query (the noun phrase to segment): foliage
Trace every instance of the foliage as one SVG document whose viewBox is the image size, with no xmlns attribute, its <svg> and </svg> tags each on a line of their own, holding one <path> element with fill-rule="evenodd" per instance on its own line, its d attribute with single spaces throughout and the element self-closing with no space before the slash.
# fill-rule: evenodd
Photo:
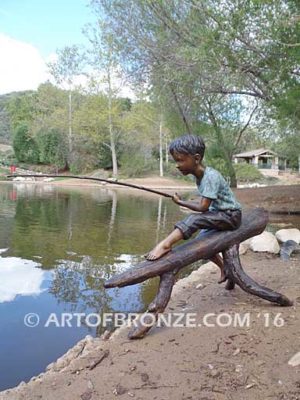
<svg viewBox="0 0 300 400">
<path fill-rule="evenodd" d="M 91 0 L 91 7 L 97 23 L 84 29 L 90 44 L 86 52 L 74 44 L 57 51 L 57 61 L 48 65 L 59 87 L 47 82 L 39 87 L 37 91 L 10 95 L 0 102 L 0 136 L 7 140 L 8 129 L 17 132 L 14 136 L 19 157 L 60 166 L 67 164 L 72 171 L 81 172 L 95 167 L 112 168 L 115 177 L 119 168 L 131 176 L 149 171 L 162 171 L 168 142 L 173 138 L 186 132 L 204 136 L 207 146 L 206 163 L 220 170 L 235 186 L 238 172 L 232 163 L 232 154 L 251 149 L 269 146 L 288 158 L 293 169 L 298 167 L 300 116 L 299 63 L 300 30 L 299 26 L 300 4 L 297 0 L 224 0 L 193 0 L 189 1 Z M 124 75 L 140 96 L 133 102 L 119 97 Z M 81 75 L 86 64 L 90 65 L 85 71 L 90 83 L 85 89 L 76 87 L 76 78 Z M 27 132 L 20 128 L 26 126 Z"/>
<path fill-rule="evenodd" d="M 63 135 L 58 131 L 54 129 L 48 130 L 42 130 L 37 133 L 36 137 L 36 141 L 39 151 L 39 161 L 44 164 L 50 164 L 54 165 L 58 168 L 62 168 L 66 165 L 67 147 Z"/>
<path fill-rule="evenodd" d="M 152 172 L 158 173 L 158 163 L 155 159 L 151 158 L 151 154 L 149 157 L 139 150 L 141 149 L 137 147 L 135 148 L 131 147 L 129 151 L 124 152 L 121 157 L 120 164 L 121 162 L 121 170 L 124 175 L 130 177 L 137 177 L 142 176 L 148 174 Z"/>
<path fill-rule="evenodd" d="M 39 162 L 39 150 L 37 145 L 33 138 L 31 137 L 27 126 L 25 125 L 19 125 L 15 132 L 13 140 L 13 147 L 17 160 L 22 162 L 37 163 Z"/>
<path fill-rule="evenodd" d="M 246 163 L 237 163 L 239 164 L 234 164 L 234 167 L 238 181 L 242 181 L 251 182 L 259 180 L 264 177 L 263 176 L 259 170 L 253 165 Z"/>
<path fill-rule="evenodd" d="M 0 98 L 0 143 L 8 144 L 11 142 L 10 129 L 10 121 L 9 114 L 7 109 L 9 101 L 11 97 L 11 95 L 1 95 Z"/>
<path fill-rule="evenodd" d="M 10 123 L 12 131 L 17 130 L 18 126 L 26 124 L 29 127 L 34 117 L 34 104 L 36 93 L 32 91 L 23 91 L 25 92 L 20 92 L 10 98 L 8 103 L 7 108 L 10 118 Z"/>
<path fill-rule="evenodd" d="M 75 136 L 73 146 L 73 154 L 72 161 L 70 165 L 70 171 L 73 173 L 79 173 L 88 172 L 96 168 L 99 168 L 99 153 L 98 155 L 99 144 L 90 138 L 83 136 Z"/>
<path fill-rule="evenodd" d="M 168 121 L 180 118 L 181 131 L 198 132 L 199 122 L 209 125 L 213 142 L 218 146 L 233 184 L 235 184 L 235 171 L 232 165 L 232 155 L 239 147 L 244 134 L 254 119 L 256 113 L 267 104 L 270 108 L 285 104 L 285 98 L 289 97 L 291 105 L 295 102 L 292 93 L 299 93 L 299 29 L 297 23 L 299 7 L 295 1 L 260 0 L 245 2 L 234 0 L 227 0 L 221 3 L 216 0 L 195 0 L 183 3 L 173 0 L 166 2 L 151 2 L 135 0 L 93 0 L 92 6 L 99 19 L 105 22 L 114 40 L 114 47 L 118 49 L 120 62 L 127 72 L 128 76 L 136 85 L 149 88 L 149 92 L 163 103 L 168 115 Z M 174 133 L 178 135 L 176 127 Z"/>
<path fill-rule="evenodd" d="M 298 171 L 299 169 L 300 146 L 300 135 L 298 134 L 292 134 L 290 135 L 286 134 L 285 136 L 274 145 L 274 150 L 281 156 L 286 158 L 288 162 L 288 167 Z"/>
</svg>

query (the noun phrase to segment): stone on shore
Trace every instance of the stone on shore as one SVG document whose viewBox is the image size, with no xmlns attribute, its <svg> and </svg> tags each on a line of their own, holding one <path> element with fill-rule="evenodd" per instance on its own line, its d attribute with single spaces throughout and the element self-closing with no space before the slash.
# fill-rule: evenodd
<svg viewBox="0 0 300 400">
<path fill-rule="evenodd" d="M 296 353 L 288 362 L 288 364 L 294 367 L 295 366 L 296 366 L 300 365 L 300 352 Z"/>
<path fill-rule="evenodd" d="M 283 243 L 289 240 L 292 240 L 298 244 L 300 243 L 300 230 L 296 228 L 292 228 L 288 229 L 282 229 L 277 231 L 275 235 L 278 241 Z"/>
<path fill-rule="evenodd" d="M 278 254 L 280 251 L 280 247 L 275 236 L 271 233 L 265 231 L 265 232 L 250 239 L 250 249 L 255 252 L 266 252 L 274 254 Z"/>
</svg>

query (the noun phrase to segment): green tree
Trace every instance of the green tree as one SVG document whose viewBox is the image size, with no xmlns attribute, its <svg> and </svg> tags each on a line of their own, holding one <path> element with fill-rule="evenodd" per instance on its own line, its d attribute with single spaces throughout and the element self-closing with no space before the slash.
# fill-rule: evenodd
<svg viewBox="0 0 300 400">
<path fill-rule="evenodd" d="M 36 99 L 36 93 L 32 91 L 26 91 L 18 93 L 14 96 L 12 96 L 8 103 L 7 108 L 9 115 L 10 123 L 12 131 L 16 130 L 20 125 L 25 125 L 30 126 L 34 118 L 34 106 Z"/>
<path fill-rule="evenodd" d="M 39 161 L 44 164 L 50 164 L 54 165 L 58 169 L 64 167 L 66 163 L 67 151 L 67 144 L 61 132 L 54 128 L 47 130 L 41 130 L 37 133 L 36 137 L 36 141 L 39 151 Z"/>
<path fill-rule="evenodd" d="M 39 152 L 38 147 L 34 139 L 30 135 L 27 125 L 19 125 L 16 129 L 13 140 L 13 146 L 15 154 L 18 160 L 22 162 L 37 163 L 39 162 Z"/>
<path fill-rule="evenodd" d="M 73 110 L 72 95 L 75 87 L 76 81 L 76 77 L 82 74 L 83 64 L 83 57 L 78 46 L 74 45 L 72 46 L 67 46 L 57 51 L 57 60 L 48 64 L 49 69 L 57 84 L 63 86 L 68 92 L 68 161 L 69 167 L 72 163 L 73 143 L 73 128 L 72 124 L 73 114 Z"/>
<path fill-rule="evenodd" d="M 147 169 L 147 163 L 150 169 L 152 167 L 151 160 L 154 152 L 158 153 L 159 157 L 159 172 L 160 176 L 164 176 L 163 163 L 165 149 L 163 144 L 168 134 L 168 131 L 164 124 L 163 113 L 161 108 L 152 102 L 144 100 L 139 100 L 134 103 L 130 111 L 126 116 L 124 122 L 126 145 L 125 143 L 126 154 L 122 157 L 126 164 L 131 164 L 133 171 L 138 164 L 140 168 L 140 172 Z M 156 146 L 158 142 L 160 146 Z"/>
<path fill-rule="evenodd" d="M 299 7 L 297 1 L 257 0 L 244 1 L 236 0 L 227 0 L 221 3 L 216 0 L 196 0 L 180 2 L 173 0 L 166 2 L 161 1 L 115 0 L 93 0 L 93 7 L 98 16 L 104 20 L 109 28 L 119 52 L 119 58 L 131 79 L 139 85 L 146 85 L 160 98 L 164 98 L 164 104 L 171 110 L 176 110 L 187 132 L 195 132 L 200 127 L 208 125 L 207 132 L 211 132 L 221 151 L 228 168 L 233 184 L 235 184 L 235 172 L 231 164 L 231 154 L 234 149 L 229 144 L 241 143 L 255 113 L 266 104 L 272 108 L 282 102 L 288 92 L 287 88 L 299 88 L 299 51 L 299 37 L 296 23 Z M 238 101 L 239 107 L 247 111 L 249 99 L 258 100 L 248 112 L 248 116 L 235 121 L 229 120 L 227 108 L 235 109 Z M 231 141 L 234 131 L 236 137 Z"/>
<path fill-rule="evenodd" d="M 95 84 L 94 87 L 98 86 L 105 95 L 107 100 L 107 110 L 106 114 L 107 122 L 107 126 L 109 134 L 109 144 L 106 143 L 111 152 L 113 175 L 117 179 L 118 173 L 118 161 L 117 156 L 118 152 L 117 147 L 118 137 L 121 131 L 120 116 L 122 117 L 122 112 L 120 115 L 119 108 L 118 94 L 122 85 L 121 78 L 121 73 L 116 56 L 115 42 L 108 26 L 104 20 L 98 17 L 96 24 L 87 26 L 85 33 L 90 43 L 91 47 L 89 51 L 89 61 L 94 73 L 92 80 Z"/>
</svg>

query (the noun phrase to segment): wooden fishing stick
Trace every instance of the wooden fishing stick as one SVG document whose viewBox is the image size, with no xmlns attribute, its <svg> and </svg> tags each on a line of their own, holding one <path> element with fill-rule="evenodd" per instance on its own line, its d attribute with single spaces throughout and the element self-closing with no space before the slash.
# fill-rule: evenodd
<svg viewBox="0 0 300 400">
<path fill-rule="evenodd" d="M 134 188 L 136 189 L 145 191 L 157 194 L 168 198 L 172 198 L 174 196 L 167 193 L 152 189 L 137 185 L 126 183 L 115 181 L 113 181 L 101 178 L 89 177 L 85 176 L 67 175 L 42 174 L 14 174 L 12 175 L 7 175 L 7 178 L 22 177 L 30 178 L 31 177 L 44 178 L 42 177 L 57 178 L 71 178 L 85 180 L 91 180 L 95 181 L 104 182 L 111 184 Z"/>
</svg>

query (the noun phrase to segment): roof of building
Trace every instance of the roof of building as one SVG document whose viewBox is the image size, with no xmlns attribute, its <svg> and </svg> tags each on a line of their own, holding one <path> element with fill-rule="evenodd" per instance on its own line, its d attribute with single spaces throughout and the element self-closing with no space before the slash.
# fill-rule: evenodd
<svg viewBox="0 0 300 400">
<path fill-rule="evenodd" d="M 275 156 L 278 154 L 268 149 L 260 148 L 261 149 L 252 150 L 250 151 L 237 154 L 234 155 L 234 157 L 238 157 L 242 158 L 258 156 L 263 154 L 266 153 L 271 154 Z"/>
</svg>

